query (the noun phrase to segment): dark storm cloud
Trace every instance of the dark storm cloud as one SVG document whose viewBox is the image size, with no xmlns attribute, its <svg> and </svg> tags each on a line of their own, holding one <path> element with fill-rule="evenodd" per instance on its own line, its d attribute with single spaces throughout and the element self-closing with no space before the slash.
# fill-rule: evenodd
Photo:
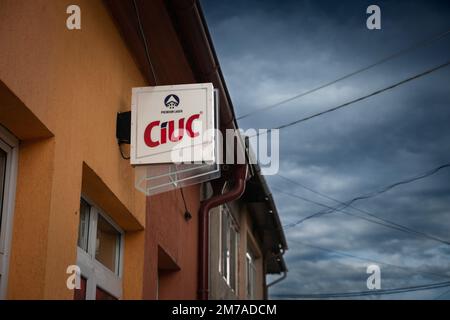
<svg viewBox="0 0 450 320">
<path fill-rule="evenodd" d="M 386 56 L 450 29 L 450 1 L 211 1 L 207 0 L 202 3 L 221 64 L 238 116 L 306 91 L 377 61 Z M 450 68 L 446 68 L 349 107 L 282 130 L 280 146 L 280 170 L 281 174 L 342 201 L 377 190 L 394 182 L 415 176 L 450 160 Z M 285 256 L 289 269 L 288 278 L 270 290 L 272 294 L 366 291 L 366 266 L 374 260 L 394 264 L 401 268 L 380 264 L 382 271 L 382 287 L 386 289 L 444 281 L 442 275 L 450 277 L 450 247 L 437 241 L 407 234 L 340 213 L 334 213 L 310 220 L 286 231 L 290 249 Z M 329 87 L 267 112 L 243 119 L 239 123 L 242 128 L 271 128 L 330 108 L 385 87 L 450 60 L 450 36 Z M 435 175 L 395 189 L 371 199 L 354 203 L 356 207 L 416 230 L 450 241 L 450 169 L 444 169 Z M 273 190 L 282 221 L 288 224 L 319 211 L 322 207 L 282 194 L 279 190 L 299 195 L 329 206 L 337 204 L 274 176 L 268 176 L 268 180 Z M 382 11 L 382 31 L 368 31 L 365 25 L 367 5 L 379 4 Z M 390 298 L 434 298 L 449 288 L 383 297 Z M 340 251 L 368 259 L 363 261 L 310 247 L 304 243 Z M 363 215 L 350 207 L 348 213 Z"/>
</svg>

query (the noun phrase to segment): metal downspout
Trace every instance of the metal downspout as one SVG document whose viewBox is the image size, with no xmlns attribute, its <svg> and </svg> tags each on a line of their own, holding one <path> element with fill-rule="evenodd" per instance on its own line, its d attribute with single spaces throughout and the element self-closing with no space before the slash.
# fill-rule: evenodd
<svg viewBox="0 0 450 320">
<path fill-rule="evenodd" d="M 198 296 L 199 300 L 208 300 L 209 290 L 209 272 L 208 268 L 209 256 L 209 211 L 213 208 L 225 203 L 235 200 L 241 197 L 245 190 L 247 170 L 247 165 L 243 164 L 244 165 L 237 165 L 234 172 L 234 185 L 231 190 L 224 194 L 216 195 L 202 202 L 199 211 L 199 267 L 198 290 Z"/>
</svg>

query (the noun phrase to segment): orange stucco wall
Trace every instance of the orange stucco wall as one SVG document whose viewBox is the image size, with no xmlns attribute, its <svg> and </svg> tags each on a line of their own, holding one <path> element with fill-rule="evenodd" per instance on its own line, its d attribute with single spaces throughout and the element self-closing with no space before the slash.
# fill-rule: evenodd
<svg viewBox="0 0 450 320">
<path fill-rule="evenodd" d="M 200 195 L 200 185 L 185 188 L 184 193 L 192 219 L 187 222 L 184 218 L 184 205 L 179 190 L 147 198 L 134 188 L 134 171 L 128 161 L 121 158 L 115 137 L 116 113 L 130 109 L 131 87 L 148 85 L 102 0 L 1 0 L 0 6 L 0 123 L 20 139 L 19 160 L 8 288 L 8 299 L 71 299 L 74 293 L 66 288 L 66 267 L 76 263 L 76 254 L 79 214 L 79 200 L 82 193 L 106 211 L 125 232 L 123 284 L 123 298 L 128 299 L 195 299 L 197 290 L 198 214 Z M 151 53 L 161 84 L 170 84 L 195 82 L 194 76 L 162 0 L 153 0 L 149 12 L 154 27 L 151 32 Z M 81 30 L 70 31 L 66 27 L 66 9 L 72 3 L 81 7 Z"/>
<path fill-rule="evenodd" d="M 148 281 L 144 281 L 147 285 L 144 291 L 145 297 L 151 299 L 156 298 L 155 293 L 158 299 L 197 299 L 197 277 L 198 269 L 197 265 L 198 235 L 198 216 L 200 193 L 199 186 L 191 186 L 184 191 L 188 209 L 192 216 L 187 222 L 184 218 L 185 209 L 179 191 L 159 195 L 155 197 L 149 198 L 147 210 L 147 241 L 150 259 L 147 260 L 147 272 Z M 158 258 L 158 249 L 168 256 L 169 263 Z M 153 287 L 158 282 L 158 288 Z"/>
<path fill-rule="evenodd" d="M 79 213 L 79 201 L 82 190 L 83 166 L 95 173 L 113 196 L 103 198 L 105 206 L 111 197 L 110 207 L 114 209 L 116 203 L 130 215 L 122 219 L 122 227 L 126 230 L 123 290 L 125 298 L 142 298 L 144 273 L 145 217 L 146 197 L 134 188 L 134 172 L 129 163 L 121 158 L 115 138 L 115 118 L 117 112 L 129 110 L 132 87 L 146 84 L 107 10 L 100 0 L 55 1 L 43 0 L 1 0 L 0 7 L 0 79 L 23 103 L 22 108 L 33 114 L 50 133 L 47 137 L 21 137 L 21 132 L 26 132 L 26 128 L 16 129 L 20 125 L 19 110 L 9 110 L 8 122 L 16 124 L 1 123 L 21 139 L 19 150 L 19 162 L 9 275 L 8 299 L 71 299 L 74 293 L 66 288 L 66 267 L 76 263 L 76 247 Z M 81 7 L 82 19 L 81 30 L 69 31 L 66 27 L 66 7 L 71 4 L 77 4 Z M 105 190 L 91 190 L 91 197 L 95 203 L 96 192 L 105 194 Z"/>
<path fill-rule="evenodd" d="M 184 188 L 184 194 L 187 208 L 193 217 L 187 221 L 183 218 L 185 210 L 180 189 L 147 198 L 146 221 L 146 253 L 144 287 L 144 299 L 197 299 L 198 253 L 198 213 L 200 202 L 200 184 Z M 149 35 L 152 58 L 159 80 L 160 84 L 171 84 L 196 83 L 195 78 L 164 4 L 165 0 L 152 0 L 147 3 L 147 21 L 142 22 L 153 26 Z M 161 255 L 165 255 L 165 259 L 161 259 Z"/>
</svg>

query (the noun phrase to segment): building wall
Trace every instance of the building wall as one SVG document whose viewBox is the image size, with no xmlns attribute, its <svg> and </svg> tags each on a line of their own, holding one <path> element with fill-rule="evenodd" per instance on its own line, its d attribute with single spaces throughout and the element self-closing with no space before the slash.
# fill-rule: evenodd
<svg viewBox="0 0 450 320">
<path fill-rule="evenodd" d="M 145 197 L 133 189 L 133 172 L 127 162 L 120 158 L 115 140 L 115 113 L 129 109 L 130 88 L 144 83 L 110 17 L 100 1 L 79 1 L 82 11 L 82 31 L 68 31 L 65 26 L 67 1 L 5 1 L 0 2 L 0 37 L 1 41 L 0 78 L 7 86 L 51 133 L 52 137 L 44 139 L 21 139 L 15 213 L 9 277 L 9 298 L 71 298 L 73 293 L 66 288 L 66 267 L 76 263 L 76 248 L 79 202 L 82 187 L 83 163 L 95 172 L 129 212 L 136 225 L 133 229 L 142 229 L 145 219 Z M 143 255 L 137 255 L 130 259 L 129 251 L 143 251 L 143 232 L 127 230 L 125 249 L 124 298 L 139 297 L 142 289 Z M 130 269 L 137 271 L 137 278 L 128 279 Z"/>
<path fill-rule="evenodd" d="M 264 299 L 265 277 L 265 273 L 263 268 L 264 264 L 263 252 L 261 250 L 260 241 L 257 237 L 252 227 L 253 223 L 248 210 L 246 206 L 241 206 L 241 225 L 243 225 L 245 230 L 245 241 L 240 241 L 240 249 L 242 258 L 239 263 L 240 285 L 243 289 L 240 293 L 240 299 L 247 299 L 246 290 L 246 262 L 245 260 L 247 248 L 250 247 L 254 255 L 255 260 L 254 262 L 256 270 L 255 299 Z"/>
<path fill-rule="evenodd" d="M 146 223 L 146 253 L 144 283 L 144 299 L 197 299 L 198 261 L 198 214 L 200 203 L 200 183 L 183 189 L 187 209 L 192 216 L 189 220 L 184 219 L 185 208 L 182 195 L 179 189 L 147 198 Z M 149 31 L 148 35 L 151 58 L 155 68 L 159 85 L 191 83 L 195 83 L 196 79 L 192 71 L 163 0 L 143 1 L 143 7 L 146 11 L 146 18 L 143 22 L 143 26 Z"/>
<path fill-rule="evenodd" d="M 215 208 L 210 211 L 210 265 L 209 269 L 210 275 L 210 299 L 220 300 L 225 299 L 247 299 L 247 292 L 246 287 L 247 283 L 246 260 L 247 246 L 251 246 L 257 258 L 255 262 L 256 270 L 255 299 L 264 299 L 265 276 L 263 268 L 263 256 L 261 252 L 259 240 L 256 238 L 252 229 L 252 220 L 246 206 L 237 201 L 228 204 L 228 205 L 238 224 L 239 235 L 238 246 L 237 276 L 238 278 L 237 292 L 233 292 L 226 283 L 222 275 L 219 271 L 220 257 L 221 248 L 220 247 L 220 238 L 221 234 L 220 225 L 220 217 L 221 211 L 220 207 Z"/>
<path fill-rule="evenodd" d="M 230 289 L 219 270 L 221 249 L 220 244 L 221 244 L 220 240 L 221 234 L 220 223 L 221 207 L 217 207 L 210 210 L 209 227 L 209 233 L 210 237 L 209 246 L 209 298 L 212 300 L 223 300 L 238 299 L 238 295 Z"/>
<path fill-rule="evenodd" d="M 76 254 L 80 196 L 82 192 L 104 209 L 125 232 L 125 247 L 123 289 L 123 298 L 156 298 L 158 259 L 161 247 L 189 277 L 179 272 L 162 280 L 168 286 L 160 291 L 160 297 L 191 298 L 195 297 L 197 237 L 198 185 L 185 190 L 185 195 L 194 219 L 184 222 L 180 194 L 176 191 L 148 199 L 134 188 L 134 172 L 128 161 L 121 158 L 115 137 L 116 113 L 130 109 L 131 87 L 148 85 L 136 66 L 134 60 L 106 8 L 101 0 L 78 0 L 74 2 L 81 7 L 81 30 L 70 31 L 66 27 L 66 8 L 74 1 L 22 0 L 1 0 L 0 6 L 0 123 L 20 139 L 19 163 L 9 277 L 8 299 L 71 299 L 74 293 L 66 288 L 66 267 L 76 263 Z M 163 31 L 161 43 L 156 38 L 152 50 L 168 59 L 164 66 L 160 60 L 156 69 L 165 74 L 165 81 L 194 81 L 176 38 L 161 1 L 153 1 L 160 11 L 152 22 Z M 184 67 L 171 72 L 175 65 Z M 181 282 L 186 290 L 179 290 Z"/>
<path fill-rule="evenodd" d="M 147 243 L 149 252 L 146 264 L 146 273 L 147 279 L 144 294 L 146 298 L 171 299 L 196 299 L 197 295 L 198 255 L 198 215 L 200 194 L 199 187 L 195 185 L 184 189 L 187 207 L 192 216 L 187 222 L 184 217 L 185 210 L 180 190 L 169 192 L 149 198 L 147 202 Z"/>
</svg>

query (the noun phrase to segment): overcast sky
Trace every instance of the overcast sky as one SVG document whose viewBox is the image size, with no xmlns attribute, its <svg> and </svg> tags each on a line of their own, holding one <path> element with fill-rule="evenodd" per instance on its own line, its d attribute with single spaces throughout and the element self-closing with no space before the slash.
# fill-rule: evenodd
<svg viewBox="0 0 450 320">
<path fill-rule="evenodd" d="M 425 39 L 430 39 L 450 29 L 450 1 L 301 1 L 201 0 L 237 116 L 250 112 L 303 92 L 352 72 Z M 404 85 L 348 107 L 282 130 L 280 134 L 280 174 L 328 196 L 343 201 L 378 190 L 393 183 L 416 176 L 450 161 L 450 66 Z M 450 281 L 450 246 L 427 238 L 402 232 L 337 212 L 311 219 L 285 230 L 289 247 L 285 257 L 289 271 L 287 279 L 270 289 L 271 295 L 366 291 L 366 266 L 375 262 L 381 267 L 381 289 L 406 287 L 446 281 Z M 338 105 L 385 87 L 450 60 L 450 35 L 360 74 L 267 112 L 259 112 L 238 122 L 241 128 L 272 128 Z M 356 202 L 353 206 L 372 214 L 444 240 L 450 241 L 450 169 L 446 168 L 427 178 L 398 187 L 370 199 Z M 324 208 L 279 192 L 283 191 L 334 207 L 336 203 L 276 176 L 266 176 L 272 189 L 283 225 L 288 225 Z M 433 298 L 450 299 L 450 287 L 437 289 L 370 298 L 377 299 Z M 366 7 L 375 3 L 381 7 L 382 30 L 367 30 L 366 25 Z M 353 208 L 346 208 L 347 213 L 368 217 Z M 341 255 L 332 250 L 360 258 Z"/>
</svg>

